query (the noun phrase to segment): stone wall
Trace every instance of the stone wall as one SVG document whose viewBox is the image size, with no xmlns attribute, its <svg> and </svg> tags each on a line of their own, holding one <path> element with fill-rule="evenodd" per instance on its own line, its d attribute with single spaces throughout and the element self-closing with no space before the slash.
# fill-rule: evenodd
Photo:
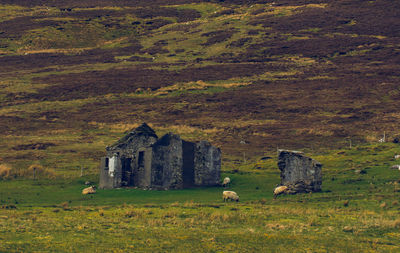
<svg viewBox="0 0 400 253">
<path fill-rule="evenodd" d="M 183 165 L 182 148 L 182 141 L 179 135 L 170 133 L 160 138 L 157 142 L 153 144 L 152 149 L 152 154 L 151 168 L 152 172 L 151 179 L 151 188 L 172 189 L 179 189 L 183 188 L 183 180 L 182 176 L 183 172 L 182 169 Z"/>
<path fill-rule="evenodd" d="M 289 187 L 294 193 L 301 192 L 316 192 L 321 191 L 322 177 L 322 164 L 315 160 L 311 158 L 305 156 L 300 152 L 297 151 L 279 150 L 278 161 L 278 166 L 281 172 L 281 185 L 285 185 Z"/>
<path fill-rule="evenodd" d="M 147 188 L 151 187 L 151 170 L 152 162 L 151 164 L 152 158 L 152 148 L 140 148 L 135 156 L 138 158 L 134 160 L 134 164 L 132 164 L 133 170 L 132 168 L 133 174 L 133 186 L 143 188 Z"/>
<path fill-rule="evenodd" d="M 121 161 L 119 156 L 115 154 L 116 155 L 114 155 L 110 157 L 104 157 L 101 159 L 100 172 L 100 177 L 99 188 L 108 189 L 116 188 L 121 187 L 122 174 L 122 170 Z"/>
<path fill-rule="evenodd" d="M 196 144 L 195 148 L 194 163 L 194 181 L 195 185 L 200 186 L 214 186 L 219 184 L 220 182 L 221 157 L 221 153 L 220 149 L 213 146 L 207 141 L 202 141 L 197 143 Z"/>
</svg>

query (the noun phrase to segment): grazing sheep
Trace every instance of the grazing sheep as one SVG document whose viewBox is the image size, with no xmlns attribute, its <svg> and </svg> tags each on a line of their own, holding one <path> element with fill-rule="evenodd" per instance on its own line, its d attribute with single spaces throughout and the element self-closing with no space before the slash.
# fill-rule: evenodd
<svg viewBox="0 0 400 253">
<path fill-rule="evenodd" d="M 233 201 L 239 202 L 239 197 L 236 192 L 230 191 L 223 191 L 223 199 L 225 203 L 228 199 L 231 199 Z"/>
<path fill-rule="evenodd" d="M 273 193 L 274 195 L 274 199 L 276 199 L 278 195 L 285 193 L 287 193 L 289 189 L 288 188 L 287 186 L 278 186 L 274 189 Z"/>
<path fill-rule="evenodd" d="M 90 187 L 83 189 L 82 192 L 83 195 L 92 194 L 96 193 L 96 187 L 94 186 L 90 186 Z"/>
<path fill-rule="evenodd" d="M 394 155 L 396 156 L 393 158 L 398 159 L 400 158 L 400 155 Z"/>
<path fill-rule="evenodd" d="M 392 169 L 396 169 L 400 170 L 400 165 L 394 165 L 390 168 Z"/>
<path fill-rule="evenodd" d="M 223 182 L 222 186 L 225 187 L 227 187 L 230 183 L 231 181 L 229 177 L 225 177 L 223 181 Z"/>
</svg>

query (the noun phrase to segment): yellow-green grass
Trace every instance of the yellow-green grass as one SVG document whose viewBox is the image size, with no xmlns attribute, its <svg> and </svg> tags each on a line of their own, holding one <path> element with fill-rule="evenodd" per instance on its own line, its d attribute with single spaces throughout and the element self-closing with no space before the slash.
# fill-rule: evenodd
<svg viewBox="0 0 400 253">
<path fill-rule="evenodd" d="M 400 223 L 396 212 L 393 208 L 372 210 L 359 210 L 355 207 L 343 208 L 338 202 L 330 207 L 313 207 L 304 203 L 285 203 L 266 201 L 261 203 L 229 204 L 203 204 L 189 201 L 181 203 L 145 205 L 131 203 L 115 206 L 81 206 L 71 207 L 66 203 L 51 207 L 10 210 L 1 210 L 0 223 L 2 243 L 0 247 L 1 251 L 46 251 L 69 252 L 78 250 L 100 252 L 108 251 L 123 252 L 129 251 L 140 252 L 200 252 L 231 251 L 235 252 L 252 251 L 275 252 L 285 250 L 293 252 L 328 252 L 332 251 L 345 252 L 394 252 L 398 250 L 399 236 L 398 230 Z M 377 203 L 371 203 L 374 207 Z"/>
<path fill-rule="evenodd" d="M 67 179 L 57 178 L 53 180 L 33 179 L 8 180 L 0 182 L 0 234 L 3 243 L 0 247 L 1 251 L 75 251 L 83 246 L 88 251 L 188 252 L 241 251 L 258 251 L 274 252 L 285 249 L 294 252 L 395 252 L 399 250 L 400 239 L 399 235 L 400 221 L 398 216 L 399 204 L 399 171 L 388 168 L 394 163 L 393 154 L 400 152 L 400 147 L 393 144 L 374 144 L 333 151 L 329 153 L 310 155 L 323 163 L 323 191 L 319 193 L 279 196 L 276 200 L 272 200 L 272 190 L 279 181 L 279 172 L 276 168 L 276 158 L 271 153 L 272 159 L 234 163 L 224 163 L 222 176 L 228 176 L 233 180 L 229 190 L 235 190 L 240 196 L 240 203 L 222 201 L 222 187 L 200 188 L 165 191 L 150 191 L 135 189 L 98 190 L 96 194 L 84 196 L 80 194 L 86 180 L 96 184 L 98 177 L 94 174 Z M 365 171 L 360 174 L 357 169 Z"/>
</svg>

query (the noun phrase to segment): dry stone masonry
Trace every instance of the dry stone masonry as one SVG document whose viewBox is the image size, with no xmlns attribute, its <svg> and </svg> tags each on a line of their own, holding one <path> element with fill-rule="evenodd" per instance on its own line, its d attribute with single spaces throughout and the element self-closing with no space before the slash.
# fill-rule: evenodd
<svg viewBox="0 0 400 253">
<path fill-rule="evenodd" d="M 304 192 L 316 192 L 321 191 L 322 177 L 322 164 L 315 160 L 311 158 L 305 156 L 300 152 L 296 151 L 282 150 L 278 150 L 278 166 L 281 172 L 281 185 L 288 186 L 288 193 L 292 194 Z"/>
<path fill-rule="evenodd" d="M 146 123 L 132 131 L 116 143 L 111 146 L 106 148 L 107 155 L 101 159 L 99 188 L 116 188 L 124 186 L 144 188 L 147 189 L 179 189 L 197 186 L 214 186 L 219 184 L 220 179 L 221 157 L 221 153 L 220 149 L 213 146 L 208 141 L 203 141 L 196 143 L 189 142 L 181 139 L 179 135 L 169 133 L 160 138 L 156 134 Z"/>
</svg>

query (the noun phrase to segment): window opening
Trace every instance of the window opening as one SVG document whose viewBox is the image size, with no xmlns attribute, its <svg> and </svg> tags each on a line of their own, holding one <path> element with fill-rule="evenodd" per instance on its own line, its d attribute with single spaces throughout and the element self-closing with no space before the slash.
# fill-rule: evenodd
<svg viewBox="0 0 400 253">
<path fill-rule="evenodd" d="M 109 159 L 107 156 L 105 159 L 105 169 L 108 170 L 109 166 Z"/>
</svg>

